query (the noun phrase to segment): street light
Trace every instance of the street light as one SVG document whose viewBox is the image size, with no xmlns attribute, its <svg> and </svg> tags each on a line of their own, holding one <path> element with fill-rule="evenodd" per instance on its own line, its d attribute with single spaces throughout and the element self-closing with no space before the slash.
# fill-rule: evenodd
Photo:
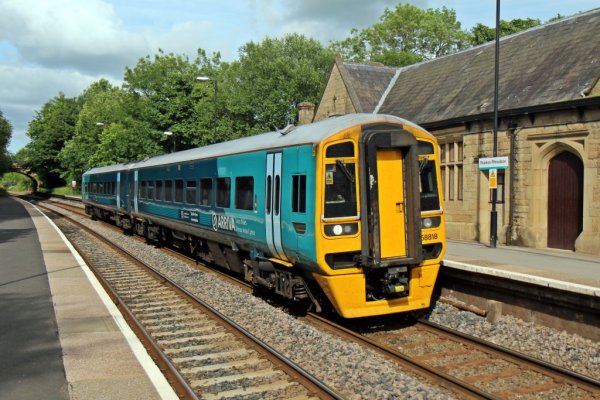
<svg viewBox="0 0 600 400">
<path fill-rule="evenodd" d="M 217 80 L 206 76 L 197 76 L 196 79 L 197 81 L 202 82 L 212 81 L 213 82 L 214 90 L 214 111 L 213 116 L 214 134 L 214 138 L 216 141 L 217 133 Z"/>
<path fill-rule="evenodd" d="M 499 43 L 500 31 L 500 0 L 496 0 L 496 16 L 495 39 L 495 57 L 494 80 L 494 105 L 493 128 L 493 157 L 497 157 L 498 139 L 498 115 L 499 81 L 499 65 L 500 47 Z M 496 208 L 497 202 L 497 189 L 492 189 L 492 209 L 490 215 L 490 247 L 496 248 L 497 240 L 497 212 Z"/>
<path fill-rule="evenodd" d="M 167 130 L 162 133 L 168 136 L 173 136 L 173 152 L 177 151 L 176 150 L 176 146 L 175 135 L 173 132 Z"/>
</svg>

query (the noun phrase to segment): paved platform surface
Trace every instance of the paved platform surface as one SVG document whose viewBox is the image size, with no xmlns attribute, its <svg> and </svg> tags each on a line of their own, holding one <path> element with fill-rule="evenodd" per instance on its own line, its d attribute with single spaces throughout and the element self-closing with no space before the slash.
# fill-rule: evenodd
<svg viewBox="0 0 600 400">
<path fill-rule="evenodd" d="M 0 322 L 0 398 L 13 399 L 142 399 L 177 398 L 160 372 L 84 263 L 46 217 L 30 204 L 7 197 L 0 197 Z"/>
<path fill-rule="evenodd" d="M 568 251 L 552 249 L 534 249 L 511 246 L 500 246 L 493 248 L 479 243 L 455 241 L 449 240 L 443 263 L 445 267 L 464 269 L 538 284 L 588 294 L 595 296 L 600 296 L 600 257 L 584 255 Z"/>
</svg>

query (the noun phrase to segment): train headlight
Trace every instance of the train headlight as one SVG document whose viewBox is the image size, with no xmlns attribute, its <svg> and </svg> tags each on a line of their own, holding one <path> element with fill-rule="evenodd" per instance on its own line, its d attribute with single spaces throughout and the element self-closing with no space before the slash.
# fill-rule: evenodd
<svg viewBox="0 0 600 400">
<path fill-rule="evenodd" d="M 341 224 L 337 224 L 325 225 L 324 229 L 327 236 L 334 236 L 353 235 L 358 233 L 358 223 L 343 223 Z"/>
<path fill-rule="evenodd" d="M 421 219 L 421 227 L 424 229 L 439 227 L 441 223 L 441 218 L 439 217 L 426 217 Z"/>
</svg>

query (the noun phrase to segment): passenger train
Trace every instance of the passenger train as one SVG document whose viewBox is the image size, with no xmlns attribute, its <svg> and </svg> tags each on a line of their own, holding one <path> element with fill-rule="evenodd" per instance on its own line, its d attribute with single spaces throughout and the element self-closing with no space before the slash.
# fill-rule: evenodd
<svg viewBox="0 0 600 400">
<path fill-rule="evenodd" d="M 286 298 L 312 304 L 317 311 L 332 307 L 342 317 L 351 318 L 398 313 L 428 308 L 445 248 L 445 225 L 441 192 L 438 146 L 434 137 L 419 126 L 398 117 L 373 114 L 350 114 L 314 123 L 150 158 L 142 161 L 94 168 L 83 174 L 82 197 L 88 214 L 95 218 L 111 220 L 125 230 L 145 237 L 151 241 L 185 249 L 198 258 L 240 274 L 257 288 L 267 288 Z"/>
</svg>

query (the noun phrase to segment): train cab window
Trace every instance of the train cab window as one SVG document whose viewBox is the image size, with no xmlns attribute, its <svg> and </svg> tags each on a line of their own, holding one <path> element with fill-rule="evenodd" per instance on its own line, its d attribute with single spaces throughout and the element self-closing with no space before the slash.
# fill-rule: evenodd
<svg viewBox="0 0 600 400">
<path fill-rule="evenodd" d="M 161 201 L 163 200 L 163 182 L 159 180 L 158 179 L 155 183 L 155 199 Z"/>
<path fill-rule="evenodd" d="M 180 203 L 184 202 L 183 201 L 183 180 L 175 180 L 175 197 L 174 201 Z"/>
<path fill-rule="evenodd" d="M 333 144 L 327 147 L 325 152 L 326 156 L 325 173 L 324 179 L 325 187 L 324 193 L 325 199 L 323 218 L 337 218 L 356 217 L 358 214 L 356 184 L 356 163 L 354 143 L 350 141 Z"/>
<path fill-rule="evenodd" d="M 354 157 L 354 146 L 353 142 L 343 142 L 343 143 L 331 145 L 327 148 L 326 153 L 326 158 L 349 157 Z"/>
<path fill-rule="evenodd" d="M 253 210 L 254 182 L 254 177 L 236 177 L 235 184 L 235 208 L 242 210 Z"/>
<path fill-rule="evenodd" d="M 173 199 L 173 194 L 172 190 L 173 186 L 173 181 L 171 180 L 166 180 L 164 183 L 164 200 L 168 202 L 171 202 Z"/>
<path fill-rule="evenodd" d="M 326 165 L 325 180 L 325 202 L 324 217 L 327 218 L 353 217 L 357 215 L 356 187 L 355 170 L 355 163 L 347 163 L 339 160 L 334 164 L 330 164 Z"/>
<path fill-rule="evenodd" d="M 294 175 L 292 178 L 292 212 L 301 213 L 306 213 L 306 175 Z"/>
<path fill-rule="evenodd" d="M 213 180 L 210 178 L 204 178 L 200 180 L 200 205 L 206 206 L 210 206 L 212 203 L 212 194 L 213 190 L 212 186 Z"/>
<path fill-rule="evenodd" d="M 217 178 L 216 207 L 229 208 L 230 206 L 231 179 L 227 177 L 227 178 Z"/>
<path fill-rule="evenodd" d="M 186 203 L 191 204 L 195 204 L 196 202 L 197 184 L 195 180 L 188 180 L 186 183 Z"/>
<path fill-rule="evenodd" d="M 419 141 L 418 147 L 420 180 L 420 199 L 421 211 L 436 211 L 440 209 L 440 203 L 438 193 L 438 182 L 436 176 L 436 157 L 434 153 L 433 143 Z"/>
</svg>

